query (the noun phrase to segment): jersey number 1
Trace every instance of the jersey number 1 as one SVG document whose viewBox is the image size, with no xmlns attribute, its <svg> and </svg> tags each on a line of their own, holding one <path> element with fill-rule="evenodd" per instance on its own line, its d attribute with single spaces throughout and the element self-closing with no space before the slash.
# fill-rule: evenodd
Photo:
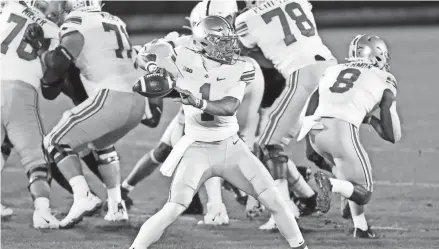
<svg viewBox="0 0 439 249">
<path fill-rule="evenodd" d="M 343 93 L 347 91 L 352 88 L 355 82 L 357 81 L 361 74 L 361 71 L 355 68 L 346 68 L 340 72 L 335 83 L 329 89 L 331 92 L 336 93 Z"/>
<path fill-rule="evenodd" d="M 200 92 L 202 95 L 202 99 L 205 100 L 209 100 L 210 94 L 210 90 L 211 84 L 207 83 L 204 83 L 200 88 Z M 201 121 L 212 121 L 214 120 L 214 116 L 210 114 L 203 112 L 201 115 Z"/>
<path fill-rule="evenodd" d="M 14 22 L 16 25 L 12 30 L 9 35 L 6 36 L 6 37 L 1 44 L 1 52 L 2 54 L 6 54 L 9 48 L 9 44 L 14 40 L 24 27 L 27 21 L 27 19 L 12 13 L 11 14 L 8 20 L 8 23 Z M 30 53 L 25 51 L 25 49 L 28 45 L 28 43 L 23 40 L 22 39 L 16 51 L 19 58 L 24 59 L 22 60 L 30 61 L 36 59 L 37 57 L 36 51 L 33 48 Z"/>
<path fill-rule="evenodd" d="M 310 37 L 315 35 L 315 28 L 312 22 L 308 19 L 303 10 L 300 4 L 295 2 L 291 2 L 285 6 L 285 10 L 283 10 L 279 7 L 271 10 L 269 12 L 265 13 L 261 16 L 266 24 L 270 23 L 273 19 L 273 18 L 277 16 L 283 29 L 284 35 L 285 36 L 284 41 L 285 45 L 288 46 L 296 42 L 297 40 L 295 36 L 293 35 L 288 23 L 287 17 L 286 17 L 285 13 L 294 21 L 302 36 Z"/>
<path fill-rule="evenodd" d="M 127 56 L 128 58 L 132 58 L 132 46 L 127 33 L 124 27 L 120 26 L 119 28 L 117 25 L 103 22 L 102 24 L 106 33 L 107 32 L 113 31 L 115 32 L 118 45 L 118 49 L 115 50 L 116 56 L 117 58 L 121 58 L 123 59 L 122 51 L 127 50 Z M 126 42 L 129 46 L 128 48 L 125 48 L 125 44 L 123 40 L 124 38 Z"/>
</svg>

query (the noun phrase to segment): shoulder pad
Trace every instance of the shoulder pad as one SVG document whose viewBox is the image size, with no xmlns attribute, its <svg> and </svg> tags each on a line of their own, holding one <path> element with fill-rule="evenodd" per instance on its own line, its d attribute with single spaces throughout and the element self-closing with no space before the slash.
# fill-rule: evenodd
<svg viewBox="0 0 439 249">
<path fill-rule="evenodd" d="M 395 95 L 396 97 L 397 89 L 397 82 L 395 76 L 390 73 L 389 73 L 386 79 L 386 83 L 387 83 L 390 90 L 392 90 L 392 91 Z"/>
<path fill-rule="evenodd" d="M 61 32 L 60 36 L 62 37 L 69 33 L 71 33 L 75 31 L 79 31 L 83 22 L 83 13 L 81 12 L 74 11 L 70 13 L 69 13 L 65 19 L 64 23 L 61 26 Z"/>
</svg>

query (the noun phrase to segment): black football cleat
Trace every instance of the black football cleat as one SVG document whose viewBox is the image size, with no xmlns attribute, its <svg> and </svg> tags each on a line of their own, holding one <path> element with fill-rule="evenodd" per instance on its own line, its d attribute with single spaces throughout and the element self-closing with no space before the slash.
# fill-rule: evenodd
<svg viewBox="0 0 439 249">
<path fill-rule="evenodd" d="M 319 171 L 314 174 L 315 183 L 316 181 L 318 191 L 317 196 L 317 209 L 323 213 L 327 213 L 329 211 L 331 202 L 332 185 L 331 184 L 328 176 L 322 172 L 320 171 Z"/>
<path fill-rule="evenodd" d="M 351 219 L 351 215 L 350 208 L 349 204 L 348 199 L 347 199 L 343 197 L 341 199 L 341 214 L 342 218 L 347 219 Z"/>
<path fill-rule="evenodd" d="M 312 214 L 318 211 L 317 206 L 317 193 L 314 194 L 314 195 L 308 198 L 297 198 L 295 203 L 298 208 L 300 212 L 300 216 L 307 216 Z"/>
<path fill-rule="evenodd" d="M 196 193 L 193 198 L 192 201 L 189 206 L 184 212 L 183 215 L 202 215 L 204 211 L 203 206 L 202 204 L 198 193 Z"/>
<path fill-rule="evenodd" d="M 308 182 L 311 178 L 312 175 L 312 171 L 310 167 L 304 166 L 297 166 L 297 169 L 302 176 L 305 181 Z"/>
<path fill-rule="evenodd" d="M 369 226 L 367 230 L 368 231 L 365 231 L 359 228 L 355 228 L 351 229 L 351 233 L 352 233 L 354 238 L 374 239 L 379 238 L 379 236 L 372 230 L 370 226 Z"/>
</svg>

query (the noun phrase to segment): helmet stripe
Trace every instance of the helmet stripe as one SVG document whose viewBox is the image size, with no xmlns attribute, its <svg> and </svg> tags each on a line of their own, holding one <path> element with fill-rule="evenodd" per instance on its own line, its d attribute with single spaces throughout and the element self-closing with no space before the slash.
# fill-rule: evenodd
<svg viewBox="0 0 439 249">
<path fill-rule="evenodd" d="M 208 16 L 209 16 L 209 12 L 211 1 L 212 0 L 208 0 L 207 2 L 206 11 L 205 15 Z"/>
</svg>

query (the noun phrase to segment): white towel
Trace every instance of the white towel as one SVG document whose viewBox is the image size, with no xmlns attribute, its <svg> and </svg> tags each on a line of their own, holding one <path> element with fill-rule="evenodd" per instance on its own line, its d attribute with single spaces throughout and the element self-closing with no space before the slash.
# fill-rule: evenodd
<svg viewBox="0 0 439 249">
<path fill-rule="evenodd" d="M 179 162 L 187 149 L 191 144 L 195 142 L 195 140 L 186 135 L 184 135 L 176 144 L 171 152 L 165 161 L 162 165 L 160 169 L 161 173 L 165 176 L 170 177 L 172 176 Z"/>
<path fill-rule="evenodd" d="M 321 118 L 322 117 L 312 115 L 311 116 L 307 116 L 303 118 L 302 125 L 301 129 L 297 138 L 297 141 L 299 141 L 303 139 L 309 132 L 311 129 L 318 130 L 322 130 L 324 129 L 324 125 L 319 122 Z"/>
</svg>

